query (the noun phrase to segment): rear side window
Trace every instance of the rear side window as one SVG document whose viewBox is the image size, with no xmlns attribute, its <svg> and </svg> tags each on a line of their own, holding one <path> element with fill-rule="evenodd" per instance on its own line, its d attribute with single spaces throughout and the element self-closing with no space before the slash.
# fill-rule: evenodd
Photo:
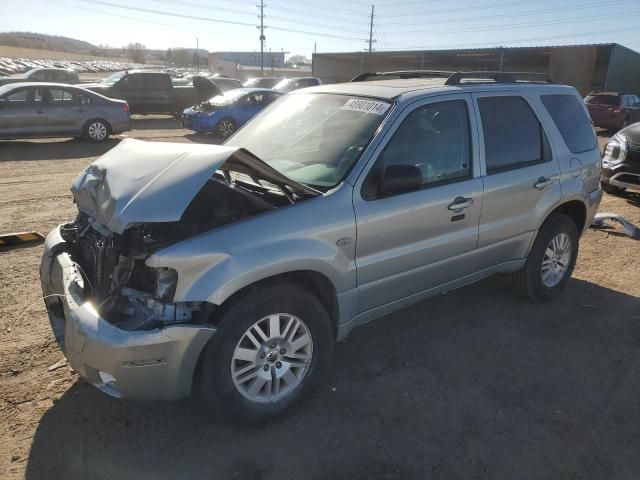
<svg viewBox="0 0 640 480">
<path fill-rule="evenodd" d="M 593 105 L 605 105 L 616 106 L 620 104 L 620 98 L 616 95 L 588 95 L 585 99 L 585 103 Z"/>
<path fill-rule="evenodd" d="M 169 77 L 165 75 L 151 74 L 142 74 L 144 86 L 149 88 L 160 89 L 166 89 L 170 88 L 170 81 Z"/>
<path fill-rule="evenodd" d="M 554 94 L 552 95 L 542 95 L 541 100 L 561 134 L 567 146 L 572 153 L 580 153 L 589 151 L 595 148 L 596 144 L 595 134 L 590 120 L 581 102 L 573 95 Z"/>
<path fill-rule="evenodd" d="M 539 121 L 529 105 L 522 97 L 510 96 L 480 97 L 478 101 L 484 136 L 486 166 L 488 174 L 525 166 L 546 160 L 542 128 Z"/>
</svg>

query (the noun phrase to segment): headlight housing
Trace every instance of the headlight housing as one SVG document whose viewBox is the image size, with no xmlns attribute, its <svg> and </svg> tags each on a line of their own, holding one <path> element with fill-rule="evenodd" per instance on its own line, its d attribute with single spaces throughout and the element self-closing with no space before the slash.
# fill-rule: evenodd
<svg viewBox="0 0 640 480">
<path fill-rule="evenodd" d="M 611 139 L 607 145 L 606 145 L 602 161 L 605 168 L 610 168 L 623 162 L 626 158 L 628 150 L 628 145 L 627 138 L 623 135 L 617 132 Z"/>
<path fill-rule="evenodd" d="M 154 269 L 156 274 L 156 285 L 154 297 L 159 300 L 164 301 L 172 301 L 175 294 L 178 278 L 179 277 L 175 269 L 162 267 Z"/>
</svg>

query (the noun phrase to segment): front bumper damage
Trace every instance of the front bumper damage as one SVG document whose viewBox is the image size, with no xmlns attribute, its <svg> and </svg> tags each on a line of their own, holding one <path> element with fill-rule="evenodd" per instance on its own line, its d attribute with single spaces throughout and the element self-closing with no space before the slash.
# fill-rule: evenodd
<svg viewBox="0 0 640 480">
<path fill-rule="evenodd" d="M 40 274 L 48 314 L 55 337 L 73 369 L 86 381 L 111 396 L 126 399 L 151 400 L 172 400 L 185 397 L 190 394 L 193 376 L 201 351 L 216 330 L 209 325 L 183 324 L 171 325 L 156 329 L 127 331 L 117 327 L 102 318 L 92 303 L 83 301 L 84 280 L 77 265 L 66 250 L 67 246 L 58 227 L 49 233 L 45 242 Z"/>
</svg>

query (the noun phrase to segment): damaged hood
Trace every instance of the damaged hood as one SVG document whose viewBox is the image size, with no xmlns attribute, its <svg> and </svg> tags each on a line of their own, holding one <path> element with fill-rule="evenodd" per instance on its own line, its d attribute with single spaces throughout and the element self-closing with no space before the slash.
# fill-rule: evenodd
<svg viewBox="0 0 640 480">
<path fill-rule="evenodd" d="M 138 223 L 178 221 L 187 207 L 211 176 L 218 170 L 227 170 L 251 175 L 278 185 L 311 194 L 319 194 L 315 190 L 292 181 L 243 148 L 226 146 L 149 142 L 126 139 L 89 166 L 72 182 L 71 189 L 78 209 L 115 233 L 122 234 L 128 226 Z"/>
</svg>

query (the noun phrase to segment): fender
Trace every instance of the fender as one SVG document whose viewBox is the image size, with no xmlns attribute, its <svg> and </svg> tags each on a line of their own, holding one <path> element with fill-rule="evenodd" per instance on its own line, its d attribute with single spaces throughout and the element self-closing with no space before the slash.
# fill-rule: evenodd
<svg viewBox="0 0 640 480">
<path fill-rule="evenodd" d="M 219 306 L 233 294 L 245 287 L 266 278 L 280 274 L 303 270 L 310 270 L 323 275 L 331 281 L 337 294 L 356 289 L 355 245 L 356 241 L 355 219 L 350 200 L 352 188 L 348 185 L 322 198 L 307 200 L 295 205 L 278 209 L 203 233 L 153 253 L 145 262 L 150 267 L 167 267 L 175 269 L 179 275 L 174 301 L 207 301 Z"/>
</svg>

